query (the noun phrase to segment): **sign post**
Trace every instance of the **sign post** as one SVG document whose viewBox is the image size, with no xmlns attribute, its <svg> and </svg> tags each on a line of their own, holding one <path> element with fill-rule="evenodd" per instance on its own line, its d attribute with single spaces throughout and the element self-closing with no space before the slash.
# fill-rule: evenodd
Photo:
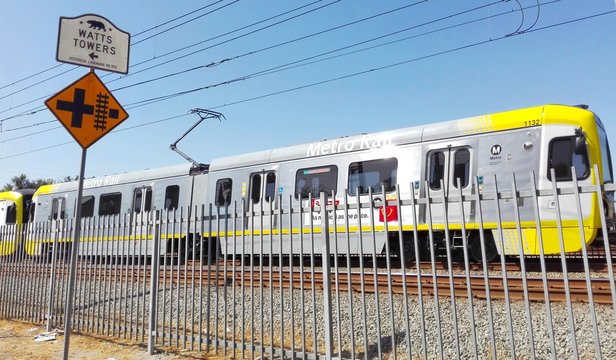
<svg viewBox="0 0 616 360">
<path fill-rule="evenodd" d="M 94 68 L 126 74 L 128 69 L 130 34 L 121 30 L 103 16 L 87 14 L 73 18 L 60 17 L 57 52 L 55 58 L 59 61 L 90 67 L 90 72 L 45 101 L 46 105 L 82 148 L 75 219 L 74 235 L 72 244 L 68 291 L 65 308 L 64 339 L 63 359 L 68 360 L 76 281 L 77 261 L 81 232 L 81 208 L 87 149 L 94 143 L 128 118 L 128 114 L 94 72 Z"/>
</svg>

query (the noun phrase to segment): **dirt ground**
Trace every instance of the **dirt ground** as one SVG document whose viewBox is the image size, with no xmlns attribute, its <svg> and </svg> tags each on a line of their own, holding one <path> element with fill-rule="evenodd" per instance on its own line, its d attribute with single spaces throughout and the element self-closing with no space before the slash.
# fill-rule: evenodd
<svg viewBox="0 0 616 360">
<path fill-rule="evenodd" d="M 80 335 L 72 332 L 70 338 L 69 359 L 116 360 L 136 360 L 140 359 L 167 360 L 207 359 L 212 360 L 225 358 L 202 353 L 186 352 L 160 352 L 155 355 L 148 355 L 147 347 L 119 339 L 103 336 Z M 17 321 L 9 321 L 0 319 L 0 359 L 34 359 L 38 360 L 57 359 L 63 359 L 64 336 L 58 335 L 55 340 L 43 341 L 35 341 L 35 337 L 45 332 L 45 327 Z"/>
</svg>

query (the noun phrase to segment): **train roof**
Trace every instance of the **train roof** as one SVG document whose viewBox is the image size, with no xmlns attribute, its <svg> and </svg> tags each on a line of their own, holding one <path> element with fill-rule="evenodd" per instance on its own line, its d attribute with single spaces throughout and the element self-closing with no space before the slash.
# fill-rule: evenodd
<svg viewBox="0 0 616 360">
<path fill-rule="evenodd" d="M 84 189 L 96 188 L 100 187 L 136 182 L 141 182 L 159 179 L 170 178 L 181 176 L 187 176 L 191 175 L 192 164 L 188 163 L 179 164 L 165 167 L 151 169 L 147 169 L 116 174 L 99 177 L 84 179 Z M 36 191 L 35 195 L 40 195 L 48 193 L 71 191 L 77 190 L 78 186 L 78 181 L 45 185 L 41 187 Z"/>
<path fill-rule="evenodd" d="M 0 200 L 13 200 L 13 201 L 18 198 L 25 196 L 32 195 L 35 193 L 35 189 L 15 189 L 17 190 L 12 190 L 0 192 Z"/>
<path fill-rule="evenodd" d="M 327 139 L 316 142 L 220 158 L 213 160 L 210 165 L 209 170 L 216 171 L 236 168 L 251 165 L 255 165 L 335 154 L 340 153 L 383 148 L 390 146 L 411 144 L 458 137 L 473 134 L 486 133 L 526 127 L 530 124 L 537 124 L 536 119 L 541 124 L 579 124 L 584 121 L 590 121 L 595 122 L 595 115 L 582 106 L 552 105 L 539 106 L 485 115 L 410 127 L 373 133 L 350 136 L 334 139 Z"/>
</svg>

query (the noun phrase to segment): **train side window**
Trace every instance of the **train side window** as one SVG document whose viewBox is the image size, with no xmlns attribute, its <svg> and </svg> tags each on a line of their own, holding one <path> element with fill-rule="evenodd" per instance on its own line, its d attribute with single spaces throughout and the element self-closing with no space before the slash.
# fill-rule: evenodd
<svg viewBox="0 0 616 360">
<path fill-rule="evenodd" d="M 140 188 L 136 188 L 135 190 L 134 188 L 133 199 L 133 204 L 132 209 L 133 207 L 133 212 L 137 213 L 137 214 L 141 212 L 141 210 L 143 199 L 143 190 Z"/>
<path fill-rule="evenodd" d="M 99 216 L 110 215 L 116 215 L 120 213 L 121 207 L 121 193 L 109 193 L 107 194 L 101 194 L 99 201 Z"/>
<path fill-rule="evenodd" d="M 332 166 L 317 167 L 300 169 L 296 172 L 295 189 L 295 197 L 298 199 L 307 199 L 311 194 L 313 198 L 319 197 L 321 192 L 325 192 L 328 197 L 333 193 L 336 194 L 337 188 L 337 175 L 338 171 L 337 166 L 331 165 Z"/>
<path fill-rule="evenodd" d="M 257 204 L 260 202 L 261 194 L 262 181 L 261 180 L 261 175 L 260 173 L 256 173 L 251 175 L 250 182 L 250 200 L 251 200 L 253 204 Z"/>
<path fill-rule="evenodd" d="M 266 175 L 265 182 L 266 180 L 265 187 L 265 200 L 266 202 L 270 202 L 274 200 L 275 199 L 276 191 L 275 185 L 276 183 L 276 176 L 275 172 L 268 172 Z"/>
<path fill-rule="evenodd" d="M 28 209 L 28 222 L 34 222 L 35 217 L 36 203 L 33 201 L 29 204 Z"/>
<path fill-rule="evenodd" d="M 349 195 L 356 195 L 358 189 L 360 195 L 364 194 L 368 194 L 370 189 L 375 193 L 380 193 L 383 185 L 385 186 L 385 192 L 394 191 L 397 180 L 397 158 L 389 158 L 387 159 L 381 159 L 358 162 L 351 163 L 349 166 L 348 191 Z"/>
<path fill-rule="evenodd" d="M 435 190 L 441 189 L 441 182 L 444 178 L 445 164 L 445 155 L 441 152 L 434 152 L 429 155 L 428 166 L 428 181 L 430 189 Z"/>
<path fill-rule="evenodd" d="M 65 217 L 65 198 L 63 197 L 57 197 L 52 199 L 52 220 L 57 220 L 64 219 Z"/>
<path fill-rule="evenodd" d="M 148 212 L 152 210 L 152 198 L 153 194 L 152 189 L 151 187 L 146 187 L 145 190 L 145 194 L 144 211 Z"/>
<path fill-rule="evenodd" d="M 589 161 L 586 153 L 581 154 L 575 153 L 575 136 L 552 139 L 550 143 L 549 150 L 548 173 L 547 175 L 549 180 L 552 180 L 550 168 L 554 168 L 556 179 L 556 181 L 571 181 L 572 177 L 571 166 L 575 167 L 576 173 L 578 180 L 586 178 L 589 174 Z"/>
<path fill-rule="evenodd" d="M 5 224 L 15 224 L 17 219 L 17 209 L 16 204 L 12 203 L 6 207 L 6 220 Z"/>
<path fill-rule="evenodd" d="M 82 197 L 81 208 L 81 217 L 90 217 L 94 216 L 94 204 L 95 200 L 94 196 L 89 195 L 91 196 L 84 196 Z"/>
<path fill-rule="evenodd" d="M 232 187 L 232 179 L 228 178 L 219 179 L 216 183 L 215 198 L 215 205 L 220 207 L 221 206 L 226 206 L 230 205 L 231 201 Z"/>
<path fill-rule="evenodd" d="M 133 196 L 133 210 L 135 213 L 139 213 L 143 210 L 143 211 L 147 212 L 151 211 L 152 195 L 152 191 L 151 187 L 146 187 L 144 188 L 135 188 Z M 145 194 L 145 199 L 143 198 Z M 143 209 L 142 208 L 143 205 Z"/>
<path fill-rule="evenodd" d="M 455 152 L 454 157 L 454 175 L 453 179 L 454 183 L 453 185 L 457 188 L 457 180 L 459 177 L 460 181 L 461 187 L 464 188 L 468 185 L 469 181 L 470 173 L 470 154 L 469 150 L 465 149 L 460 149 Z"/>
<path fill-rule="evenodd" d="M 179 185 L 170 185 L 172 186 L 167 186 L 165 193 L 165 198 L 164 209 L 167 210 L 174 210 L 178 208 L 179 200 L 179 189 L 180 191 Z"/>
</svg>

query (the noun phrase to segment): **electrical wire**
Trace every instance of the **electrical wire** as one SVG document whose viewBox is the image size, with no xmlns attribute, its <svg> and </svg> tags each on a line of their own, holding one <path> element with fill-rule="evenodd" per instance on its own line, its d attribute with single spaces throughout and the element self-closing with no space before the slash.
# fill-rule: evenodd
<svg viewBox="0 0 616 360">
<path fill-rule="evenodd" d="M 323 1 L 325 0 L 317 0 L 295 8 L 278 14 L 273 16 L 239 28 L 231 31 L 199 42 L 180 49 L 177 49 L 149 60 L 130 66 L 131 69 L 136 66 L 150 61 L 155 59 L 159 59 L 163 57 L 199 44 L 219 38 L 251 27 L 288 14 L 302 9 Z M 53 95 L 52 93 L 20 104 L 4 110 L 0 110 L 0 114 L 7 112 L 43 99 L 45 99 Z M 319 10 L 341 1 L 342 0 L 337 0 L 314 10 Z M 108 83 L 122 79 L 128 76 L 128 75 L 109 81 Z M 40 109 L 36 107 L 18 115 L 30 112 L 30 111 Z M 276 24 L 281 24 L 291 19 L 286 19 Z M 113 74 L 106 74 L 101 77 L 104 78 Z M 252 34 L 249 33 L 242 36 L 238 36 L 237 38 Z M 80 67 L 76 66 L 70 70 Z M 1 119 L 0 122 L 1 122 L 7 119 Z M 209 64 L 213 66 L 217 64 Z M 255 30 L 260 32 L 260 29 Z M 39 83 L 45 82 L 43 80 Z"/>
<path fill-rule="evenodd" d="M 248 102 L 283 94 L 308 88 L 350 78 L 375 72 L 439 56 L 507 39 L 517 36 L 525 35 L 578 22 L 588 20 L 615 13 L 616 9 L 604 12 L 539 27 L 511 36 L 505 35 L 497 38 L 485 40 L 457 47 L 415 58 L 382 66 L 340 76 L 287 89 L 245 99 L 212 107 L 209 109 L 216 109 Z M 73 140 L 68 142 L 62 143 L 28 151 L 0 157 L 0 159 L 6 159 L 45 150 L 74 142 Z M 147 126 L 188 115 L 184 114 L 172 117 L 136 125 L 130 128 L 114 130 L 111 133 Z"/>
<path fill-rule="evenodd" d="M 304 12 L 279 21 L 248 32 L 200 49 L 194 51 L 148 67 L 140 70 L 134 71 L 124 76 L 108 81 L 109 83 L 135 75 L 168 64 L 216 47 L 245 37 L 262 31 L 300 17 L 325 8 L 335 4 L 343 0 L 334 0 L 334 1 L 313 9 L 308 10 Z M 158 59 L 177 51 L 173 51 L 155 58 Z M 429 1 L 427 0 L 422 0 L 422 2 Z M 137 66 L 144 62 L 134 65 Z M 210 42 L 210 39 L 206 40 Z M 187 49 L 188 47 L 182 48 Z"/>
<path fill-rule="evenodd" d="M 217 85 L 229 84 L 230 82 L 242 81 L 253 77 L 265 75 L 285 70 L 286 68 L 276 71 L 273 70 L 289 66 L 293 64 L 302 62 L 346 49 L 357 46 L 412 30 L 465 14 L 485 8 L 503 2 L 499 0 L 492 3 L 480 6 L 449 15 L 409 27 L 356 43 L 315 55 L 306 58 L 265 70 L 264 70 L 232 80 L 223 82 Z M 197 66 L 174 73 L 158 77 L 121 87 L 113 89 L 114 92 L 160 80 L 204 68 L 215 66 L 221 63 L 237 59 L 246 56 L 251 55 L 302 40 L 337 29 L 338 28 L 331 28 L 326 30 L 300 37 L 280 43 L 244 53 L 243 54 L 210 63 L 211 64 Z M 474 22 L 480 21 L 509 13 L 509 11 L 457 25 L 447 27 L 441 29 L 449 29 Z M 442 30 L 436 30 L 384 44 L 386 45 L 434 33 Z M 366 49 L 370 49 L 384 45 L 374 46 Z M 555 0 L 551 2 L 557 2 L 562 0 Z M 340 25 L 345 26 L 350 24 Z M 331 57 L 326 59 L 333 59 Z"/>
<path fill-rule="evenodd" d="M 217 1 L 179 16 L 175 18 L 162 23 L 132 35 L 133 38 L 173 22 L 185 17 L 193 14 L 210 7 L 225 0 L 217 0 Z M 198 16 L 153 35 L 131 44 L 133 46 L 172 30 L 196 20 L 239 1 L 240 0 L 234 0 L 233 2 L 220 8 Z M 70 69 L 58 74 L 21 89 L 14 91 L 7 95 L 0 98 L 0 100 L 43 83 L 80 67 L 81 66 L 75 66 Z M 46 69 L 3 86 L 0 89 L 6 88 L 22 82 L 57 68 L 66 64 L 62 63 Z"/>
</svg>

